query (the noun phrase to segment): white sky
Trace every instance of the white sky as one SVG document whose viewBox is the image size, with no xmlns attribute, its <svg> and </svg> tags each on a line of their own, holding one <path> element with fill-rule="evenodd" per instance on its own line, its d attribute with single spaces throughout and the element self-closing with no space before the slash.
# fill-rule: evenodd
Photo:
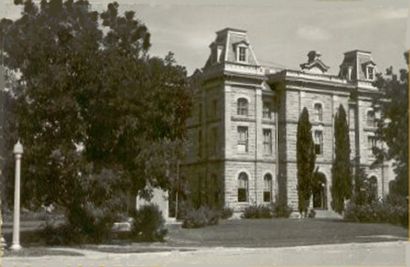
<svg viewBox="0 0 410 267">
<path fill-rule="evenodd" d="M 337 74 L 344 52 L 355 49 L 372 50 L 374 60 L 380 72 L 391 65 L 396 69 L 405 67 L 403 52 L 410 47 L 410 24 L 409 13 L 410 1 L 405 0 L 252 0 L 118 0 L 121 10 L 135 10 L 138 18 L 146 24 L 152 34 L 152 43 L 151 54 L 163 56 L 169 51 L 173 51 L 179 64 L 186 66 L 190 74 L 196 68 L 203 67 L 209 53 L 209 45 L 215 37 L 215 32 L 226 27 L 240 28 L 248 31 L 250 42 L 260 63 L 298 69 L 300 64 L 307 60 L 307 51 L 316 50 L 322 52 L 322 60 L 331 67 L 329 73 Z M 0 0 L 0 17 L 17 18 L 20 11 L 12 4 L 13 0 Z M 111 0 L 90 0 L 93 9 L 101 11 Z"/>
</svg>

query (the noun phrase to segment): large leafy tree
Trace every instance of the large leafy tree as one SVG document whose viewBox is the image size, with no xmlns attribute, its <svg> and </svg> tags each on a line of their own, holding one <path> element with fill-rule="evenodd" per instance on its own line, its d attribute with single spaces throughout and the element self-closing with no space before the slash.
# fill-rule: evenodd
<svg viewBox="0 0 410 267">
<path fill-rule="evenodd" d="M 316 157 L 313 138 L 312 139 L 311 124 L 309 118 L 308 110 L 304 108 L 299 118 L 297 129 L 297 167 L 298 187 L 297 185 L 298 193 L 298 207 L 300 212 L 306 214 L 309 206 L 309 202 L 312 194 L 312 185 L 313 175 Z"/>
<path fill-rule="evenodd" d="M 21 17 L 14 21 L 3 19 L 0 23 L 1 30 L 0 41 L 5 43 L 5 63 L 7 68 L 18 73 L 17 83 L 12 89 L 16 104 L 13 110 L 17 122 L 8 136 L 12 145 L 19 137 L 25 146 L 23 170 L 25 191 L 26 202 L 31 204 L 54 203 L 75 211 L 68 214 L 72 221 L 86 217 L 83 213 L 100 208 L 101 215 L 108 206 L 117 209 L 124 191 L 135 193 L 144 189 L 148 185 L 169 188 L 172 180 L 169 172 L 176 155 L 180 157 L 185 131 L 185 121 L 190 111 L 190 101 L 185 68 L 176 65 L 171 52 L 163 59 L 149 56 L 150 34 L 147 27 L 137 19 L 131 10 L 120 15 L 118 3 L 110 3 L 103 13 L 92 11 L 87 0 L 42 0 L 38 6 L 31 0 L 15 2 L 24 6 Z"/>
<path fill-rule="evenodd" d="M 386 70 L 386 75 L 378 75 L 374 86 L 378 87 L 381 93 L 380 97 L 376 98 L 374 104 L 375 109 L 379 109 L 381 116 L 378 120 L 378 128 L 376 134 L 379 140 L 387 145 L 382 147 L 375 148 L 374 152 L 376 156 L 376 160 L 375 165 L 382 163 L 386 160 L 393 160 L 394 164 L 394 170 L 396 177 L 392 184 L 390 193 L 397 194 L 405 197 L 409 195 L 408 190 L 408 109 L 409 71 L 405 69 L 401 69 L 398 75 L 393 72 L 393 68 L 391 67 Z M 409 64 L 409 52 L 405 52 L 405 56 L 407 67 Z"/>
<path fill-rule="evenodd" d="M 344 108 L 341 104 L 335 117 L 334 127 L 335 141 L 335 157 L 332 166 L 332 185 L 331 189 L 332 199 L 332 207 L 337 213 L 343 213 L 345 200 L 350 199 L 352 194 L 352 170 L 350 160 L 350 151 L 349 130 L 346 117 L 346 113 Z"/>
</svg>

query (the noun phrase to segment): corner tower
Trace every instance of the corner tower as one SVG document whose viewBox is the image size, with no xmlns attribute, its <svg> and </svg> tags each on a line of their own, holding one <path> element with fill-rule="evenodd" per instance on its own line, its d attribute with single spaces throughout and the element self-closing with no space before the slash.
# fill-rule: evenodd
<svg viewBox="0 0 410 267">
<path fill-rule="evenodd" d="M 266 78 L 264 70 L 259 64 L 245 30 L 226 28 L 217 32 L 215 40 L 209 45 L 210 53 L 205 65 L 201 70 L 196 71 L 193 78 L 196 84 L 194 88 L 194 113 L 188 124 L 190 144 L 193 152 L 188 158 L 183 167 L 184 174 L 195 189 L 191 192 L 192 198 L 197 205 L 205 204 L 230 207 L 238 211 L 250 205 L 255 204 L 269 203 L 274 201 L 276 186 L 276 149 L 275 104 L 274 93 L 265 82 Z"/>
</svg>

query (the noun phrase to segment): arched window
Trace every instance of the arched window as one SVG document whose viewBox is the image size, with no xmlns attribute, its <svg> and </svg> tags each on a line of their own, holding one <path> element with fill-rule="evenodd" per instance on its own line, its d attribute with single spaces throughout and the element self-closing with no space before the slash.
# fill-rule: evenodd
<svg viewBox="0 0 410 267">
<path fill-rule="evenodd" d="M 237 114 L 239 115 L 248 116 L 248 102 L 246 98 L 239 98 L 237 102 Z"/>
<path fill-rule="evenodd" d="M 241 172 L 239 175 L 238 180 L 238 202 L 247 202 L 248 200 L 248 176 L 245 172 Z"/>
<path fill-rule="evenodd" d="M 372 201 L 376 201 L 378 198 L 378 190 L 377 177 L 373 176 L 372 176 L 368 179 L 369 193 L 369 200 Z"/>
<path fill-rule="evenodd" d="M 271 202 L 272 200 L 272 175 L 270 174 L 266 174 L 264 177 L 264 184 L 263 201 L 266 202 Z"/>
<path fill-rule="evenodd" d="M 323 111 L 322 104 L 320 103 L 315 103 L 314 106 L 314 112 L 315 120 L 321 122 L 323 119 Z"/>
<path fill-rule="evenodd" d="M 376 126 L 375 115 L 374 111 L 371 110 L 367 112 L 367 126 L 371 127 L 375 127 Z"/>
</svg>

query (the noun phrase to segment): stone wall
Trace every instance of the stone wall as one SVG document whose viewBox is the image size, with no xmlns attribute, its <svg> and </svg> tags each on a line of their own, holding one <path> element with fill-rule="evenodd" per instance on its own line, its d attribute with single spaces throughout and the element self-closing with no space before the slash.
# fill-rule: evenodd
<svg viewBox="0 0 410 267">
<path fill-rule="evenodd" d="M 272 174 L 274 195 L 273 199 L 283 201 L 296 210 L 298 205 L 297 186 L 297 163 L 296 159 L 297 125 L 302 108 L 306 107 L 309 112 L 313 138 L 316 131 L 321 131 L 323 137 L 321 153 L 316 157 L 316 167 L 326 178 L 327 207 L 330 208 L 331 198 L 330 190 L 332 181 L 331 170 L 334 157 L 334 119 L 340 105 L 345 108 L 348 121 L 352 163 L 361 164 L 368 174 L 376 176 L 378 180 L 380 197 L 388 191 L 388 176 L 391 172 L 390 164 L 386 163 L 382 168 L 369 168 L 374 159 L 369 152 L 368 135 L 374 135 L 374 128 L 366 126 L 367 112 L 371 107 L 371 99 L 363 94 L 359 93 L 359 98 L 355 98 L 354 90 L 359 90 L 351 82 L 335 76 L 288 70 L 267 74 L 268 83 L 264 83 L 251 66 L 226 61 L 224 65 L 213 65 L 202 73 L 201 86 L 194 93 L 194 112 L 188 123 L 188 151 L 183 170 L 190 184 L 190 194 L 196 203 L 218 199 L 219 204 L 240 210 L 251 204 L 263 204 L 263 176 L 267 173 Z M 248 177 L 248 201 L 238 204 L 238 175 L 244 171 Z M 248 127 L 247 151 L 238 150 L 238 127 Z M 272 154 L 264 153 L 263 129 L 270 129 L 272 134 Z M 248 103 L 248 111 L 246 115 L 237 114 L 239 98 L 245 98 Z M 272 118 L 263 118 L 263 104 L 266 100 L 273 104 Z M 315 104 L 322 105 L 322 120 L 317 119 L 315 115 Z M 216 129 L 218 140 L 212 140 Z M 201 133 L 201 143 L 199 143 L 199 133 Z"/>
</svg>

